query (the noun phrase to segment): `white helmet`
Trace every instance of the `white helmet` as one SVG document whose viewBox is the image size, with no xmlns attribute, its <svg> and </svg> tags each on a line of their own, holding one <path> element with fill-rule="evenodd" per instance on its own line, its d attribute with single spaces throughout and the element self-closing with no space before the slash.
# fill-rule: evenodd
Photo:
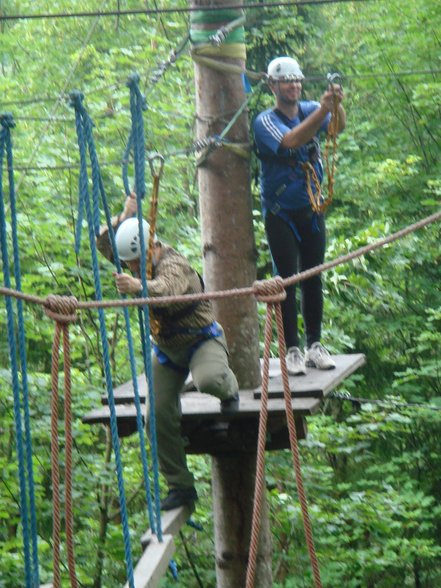
<svg viewBox="0 0 441 588">
<path fill-rule="evenodd" d="M 134 217 L 123 221 L 116 232 L 115 240 L 119 258 L 123 261 L 130 261 L 139 258 L 141 255 L 140 243 L 139 226 L 138 218 Z M 144 219 L 142 221 L 144 244 L 147 251 L 149 237 L 149 225 Z"/>
<path fill-rule="evenodd" d="M 304 76 L 297 61 L 294 59 L 286 56 L 276 58 L 269 63 L 267 71 L 267 74 L 270 81 L 285 81 L 300 80 L 304 79 Z"/>
</svg>

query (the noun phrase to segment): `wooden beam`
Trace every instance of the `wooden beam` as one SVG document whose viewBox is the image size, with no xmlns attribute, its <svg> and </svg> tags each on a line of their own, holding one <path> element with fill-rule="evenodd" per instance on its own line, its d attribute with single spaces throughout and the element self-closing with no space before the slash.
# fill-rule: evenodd
<svg viewBox="0 0 441 588">
<path fill-rule="evenodd" d="M 183 506 L 178 508 L 163 512 L 161 518 L 161 527 L 163 535 L 176 535 L 189 518 L 194 510 L 194 506 L 191 510 L 188 506 Z M 156 537 L 149 528 L 141 538 L 141 542 L 143 549 L 146 549 L 152 540 L 156 538 Z"/>
<path fill-rule="evenodd" d="M 134 584 L 135 588 L 156 588 L 159 584 L 167 570 L 170 561 L 175 550 L 174 541 L 172 535 L 164 535 L 162 543 L 157 541 L 156 536 L 152 538 L 147 548 L 143 553 L 134 570 Z M 130 588 L 127 582 L 123 588 Z"/>
</svg>

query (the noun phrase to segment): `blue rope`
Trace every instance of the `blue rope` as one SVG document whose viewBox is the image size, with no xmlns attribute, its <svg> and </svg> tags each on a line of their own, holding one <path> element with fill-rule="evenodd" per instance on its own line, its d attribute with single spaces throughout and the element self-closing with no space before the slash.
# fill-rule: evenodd
<svg viewBox="0 0 441 588">
<path fill-rule="evenodd" d="M 19 337 L 19 347 L 22 376 L 23 406 L 24 410 L 26 453 L 26 466 L 23 444 L 23 438 L 20 399 L 20 388 L 18 375 L 17 354 L 14 326 L 14 317 L 12 301 L 10 297 L 6 297 L 8 340 L 12 374 L 17 455 L 19 464 L 20 509 L 22 522 L 24 546 L 25 575 L 26 587 L 39 587 L 38 549 L 32 454 L 32 448 L 26 359 L 23 311 L 22 301 L 17 301 Z M 2 129 L 0 133 L 0 234 L 3 265 L 4 283 L 7 288 L 11 288 L 10 271 L 6 235 L 6 224 L 2 185 L 3 185 L 3 161 L 6 146 L 7 157 L 11 215 L 11 223 L 13 242 L 13 252 L 16 288 L 21 291 L 21 284 L 18 247 L 15 198 L 15 188 L 13 170 L 12 141 L 10 131 L 15 125 L 11 114 L 5 114 L 0 117 Z M 29 535 L 29 525 L 28 500 L 31 513 L 31 539 Z M 32 564 L 31 559 L 30 546 L 32 540 Z"/>
<path fill-rule="evenodd" d="M 146 494 L 146 500 L 149 519 L 152 532 L 157 534 L 155 517 L 153 511 L 148 460 L 144 434 L 143 418 L 138 383 L 134 349 L 130 321 L 130 317 L 128 307 L 123 308 L 126 329 L 130 363 L 136 411 L 137 428 L 140 440 L 141 461 L 143 472 L 144 486 Z M 109 235 L 115 265 L 118 273 L 122 273 L 122 269 L 117 250 L 115 239 L 115 233 L 112 225 L 110 212 L 101 177 L 100 180 L 100 189 Z"/>
<path fill-rule="evenodd" d="M 137 195 L 142 199 L 145 195 L 145 153 L 144 124 L 142 115 L 142 111 L 146 109 L 146 101 L 139 88 L 140 75 L 134 72 L 129 78 L 127 84 L 130 90 L 130 106 L 132 121 L 132 130 L 131 135 L 133 143 L 135 170 L 135 190 Z"/>
<path fill-rule="evenodd" d="M 178 573 L 178 569 L 177 564 L 175 560 L 170 560 L 169 564 L 169 568 L 171 572 L 172 576 L 175 581 L 177 581 L 179 580 Z"/>
<path fill-rule="evenodd" d="M 133 144 L 133 138 L 132 133 L 130 133 L 125 150 L 123 154 L 122 167 L 122 178 L 126 196 L 131 195 L 131 190 L 129 181 L 128 176 L 128 168 L 130 155 Z"/>
<path fill-rule="evenodd" d="M 136 184 L 137 214 L 139 227 L 140 247 L 141 254 L 140 261 L 140 275 L 142 286 L 142 297 L 148 297 L 146 258 L 146 245 L 142 228 L 142 199 L 145 193 L 145 148 L 143 118 L 143 111 L 146 107 L 145 100 L 139 89 L 139 75 L 133 74 L 129 79 L 128 84 L 130 91 L 130 101 L 132 121 L 132 130 L 135 172 L 136 182 L 143 181 L 142 185 Z M 149 306 L 142 306 L 144 325 L 140 319 L 140 330 L 142 337 L 143 362 L 148 384 L 149 402 L 149 418 L 154 484 L 155 507 L 158 532 L 158 540 L 162 541 L 160 506 L 159 468 L 158 461 L 155 404 L 151 358 L 151 346 L 150 337 L 146 336 L 150 331 Z"/>
<path fill-rule="evenodd" d="M 110 414 L 110 426 L 116 466 L 124 544 L 128 581 L 130 588 L 134 588 L 133 568 L 129 528 L 123 476 L 123 472 L 117 423 L 115 403 L 110 365 L 110 358 L 104 310 L 99 307 L 98 312 L 106 384 Z M 87 183 L 81 180 L 87 179 L 86 142 L 93 140 L 90 136 L 91 129 L 87 122 L 87 115 L 82 105 L 83 96 L 78 92 L 72 92 L 70 96 L 72 105 L 75 109 L 76 118 L 81 124 L 76 124 L 80 158 L 80 190 L 85 208 L 88 228 L 89 242 L 91 250 L 96 300 L 102 300 L 102 294 L 97 253 L 95 240 L 94 221 L 90 204 L 90 197 Z M 99 172 L 95 169 L 92 174 L 92 178 L 96 177 Z M 95 162 L 91 161 L 93 167 Z"/>
</svg>

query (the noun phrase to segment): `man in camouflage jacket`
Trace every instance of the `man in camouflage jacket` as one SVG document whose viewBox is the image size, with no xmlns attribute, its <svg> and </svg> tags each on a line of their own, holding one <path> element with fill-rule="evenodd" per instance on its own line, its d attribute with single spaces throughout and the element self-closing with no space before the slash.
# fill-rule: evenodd
<svg viewBox="0 0 441 588">
<path fill-rule="evenodd" d="M 221 400 L 221 413 L 230 414 L 238 409 L 239 400 L 237 380 L 228 363 L 228 349 L 223 329 L 215 320 L 212 303 L 208 300 L 150 306 L 150 316 L 152 327 L 153 351 L 152 362 L 159 464 L 169 487 L 169 493 L 161 503 L 162 511 L 193 503 L 197 498 L 193 476 L 187 466 L 184 440 L 181 434 L 180 395 L 189 372 L 198 391 L 213 395 Z M 186 258 L 171 247 L 157 240 L 154 242 L 152 279 L 148 281 L 148 297 L 176 296 L 203 293 L 203 283 L 198 273 L 192 269 Z M 123 234 L 136 210 L 136 199 L 132 196 L 127 198 L 123 213 L 112 219 L 116 234 L 116 241 L 119 254 L 132 273 L 113 273 L 118 293 L 142 295 L 142 283 L 139 277 L 140 266 L 139 247 L 132 259 L 122 257 L 118 237 Z M 112 255 L 107 227 L 102 229 L 97 241 L 98 249 L 112 262 Z"/>
</svg>

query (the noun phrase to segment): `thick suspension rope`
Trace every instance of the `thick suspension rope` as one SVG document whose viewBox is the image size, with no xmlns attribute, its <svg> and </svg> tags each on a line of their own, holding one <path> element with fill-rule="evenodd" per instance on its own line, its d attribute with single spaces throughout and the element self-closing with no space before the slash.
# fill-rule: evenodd
<svg viewBox="0 0 441 588">
<path fill-rule="evenodd" d="M 281 310 L 281 302 L 287 297 L 282 278 L 276 277 L 271 284 L 257 281 L 254 285 L 256 289 L 256 299 L 267 304 L 265 327 L 265 340 L 262 385 L 261 411 L 259 422 L 255 493 L 254 500 L 251 536 L 247 571 L 246 588 L 254 588 L 258 545 L 264 488 L 266 431 L 268 411 L 269 359 L 272 336 L 272 314 L 275 310 L 280 363 L 284 391 L 285 409 L 297 488 L 303 519 L 305 535 L 313 573 L 315 588 L 322 588 L 318 562 L 315 549 L 306 495 L 304 490 L 295 421 L 292 408 L 292 401 L 285 358 L 286 353 Z"/>
<path fill-rule="evenodd" d="M 51 399 L 51 473 L 53 500 L 53 588 L 61 588 L 61 574 L 60 570 L 61 548 L 61 504 L 59 454 L 58 420 L 59 408 L 58 380 L 59 370 L 59 351 L 61 334 L 63 337 L 64 375 L 64 400 L 65 474 L 65 520 L 68 566 L 71 588 L 78 588 L 79 585 L 75 570 L 73 505 L 72 498 L 72 471 L 73 467 L 72 456 L 73 441 L 72 430 L 71 360 L 69 334 L 69 324 L 77 319 L 75 313 L 77 301 L 74 297 L 63 297 L 50 296 L 45 310 L 47 315 L 56 322 L 52 351 L 51 388 L 52 392 Z"/>
<path fill-rule="evenodd" d="M 96 224 L 90 201 L 86 160 L 87 156 L 87 149 L 89 148 L 91 156 L 93 170 L 92 175 L 92 183 L 99 182 L 99 171 L 93 147 L 92 123 L 82 103 L 84 96 L 78 92 L 71 92 L 72 105 L 75 110 L 76 126 L 81 165 L 79 182 L 80 200 L 86 211 L 86 215 L 95 286 L 95 296 L 96 300 L 102 300 L 102 293 L 95 239 L 99 229 L 95 230 Z M 104 310 L 98 312 L 104 366 L 104 370 L 110 415 L 110 426 L 115 459 L 124 543 L 125 557 L 129 587 L 134 588 L 133 568 L 130 537 L 127 513 L 120 445 L 118 433 L 113 385 L 110 366 L 110 356 Z M 98 188 L 94 186 L 93 191 L 95 194 Z M 96 203 L 94 199 L 94 207 Z"/>
<path fill-rule="evenodd" d="M 23 533 L 26 588 L 32 588 L 39 585 L 39 571 L 37 529 L 34 482 L 32 456 L 32 447 L 26 350 L 23 305 L 21 300 L 17 300 L 17 315 L 18 337 L 15 333 L 15 320 L 12 302 L 11 298 L 6 298 L 8 341 L 13 387 L 14 417 L 16 436 L 16 446 L 19 469 L 20 510 Z M 6 232 L 6 224 L 5 207 L 3 197 L 3 163 L 5 152 L 8 170 L 9 190 L 9 202 L 11 214 L 11 225 L 15 284 L 17 290 L 21 292 L 21 276 L 18 240 L 15 187 L 11 130 L 16 125 L 11 114 L 1 114 L 0 119 L 1 124 L 0 131 L 0 230 L 1 252 L 4 281 L 6 288 L 11 286 L 10 269 Z M 20 396 L 19 368 L 17 361 L 17 341 L 19 348 L 19 355 L 21 370 L 21 399 Z M 23 416 L 25 432 L 23 445 L 23 433 L 21 407 L 23 407 Z"/>
<path fill-rule="evenodd" d="M 131 74 L 127 84 L 130 89 L 130 106 L 132 118 L 131 136 L 133 143 L 135 175 L 135 182 L 140 243 L 140 277 L 142 285 L 142 297 L 148 297 L 147 277 L 146 246 L 142 224 L 143 219 L 142 202 L 145 191 L 145 142 L 143 112 L 146 107 L 145 98 L 139 88 L 139 74 Z M 139 323 L 141 336 L 144 368 L 147 379 L 149 399 L 149 417 L 154 483 L 155 511 L 158 539 L 162 542 L 162 535 L 160 509 L 160 492 L 156 424 L 156 418 L 154 388 L 153 375 L 151 361 L 152 348 L 149 334 L 151 330 L 149 307 L 144 304 L 139 310 Z"/>
</svg>

